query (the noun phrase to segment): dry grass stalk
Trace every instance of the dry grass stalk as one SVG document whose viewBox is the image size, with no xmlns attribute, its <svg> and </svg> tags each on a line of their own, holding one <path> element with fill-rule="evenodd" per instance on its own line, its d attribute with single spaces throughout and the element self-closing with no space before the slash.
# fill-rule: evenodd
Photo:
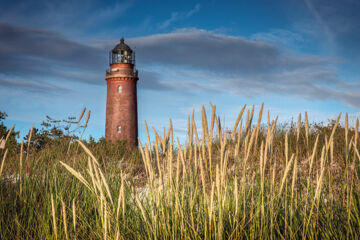
<svg viewBox="0 0 360 240">
<path fill-rule="evenodd" d="M 237 142 L 236 147 L 234 153 L 234 157 L 236 157 L 240 154 L 239 153 L 241 142 L 242 126 L 242 120 L 241 118 L 240 123 L 239 129 L 237 137 Z"/>
<path fill-rule="evenodd" d="M 276 125 L 278 120 L 278 115 L 275 119 L 274 121 L 273 119 L 273 122 L 271 126 L 271 130 L 270 135 L 271 137 L 273 133 L 274 133 Z"/>
<path fill-rule="evenodd" d="M 330 144 L 330 166 L 332 166 L 332 165 L 334 161 L 334 142 L 333 140 Z M 331 168 L 329 169 L 331 172 Z"/>
<path fill-rule="evenodd" d="M 211 127 L 210 125 L 210 136 L 208 138 L 207 148 L 208 150 L 209 165 L 210 179 L 212 179 L 212 160 L 213 162 L 212 156 L 212 152 L 213 134 L 213 129 L 215 124 L 216 114 L 216 106 L 212 106 Z"/>
<path fill-rule="evenodd" d="M 97 195 L 98 193 L 97 180 L 95 178 L 95 173 L 94 173 L 91 161 L 91 157 L 89 155 L 88 160 L 88 170 L 87 170 L 91 178 L 91 180 L 95 194 Z"/>
<path fill-rule="evenodd" d="M 355 132 L 355 138 L 354 141 L 356 147 L 358 142 L 359 128 L 359 120 L 357 117 L 356 121 Z"/>
<path fill-rule="evenodd" d="M 211 108 L 212 106 L 212 115 L 211 119 L 210 134 L 210 141 L 211 139 L 210 143 L 212 143 L 213 135 L 213 131 L 215 123 L 216 115 L 216 105 L 212 105 Z"/>
<path fill-rule="evenodd" d="M 253 118 L 254 114 L 255 106 L 254 104 L 252 107 L 250 119 L 248 120 L 250 120 L 249 123 L 249 129 L 248 130 L 252 129 L 251 128 Z"/>
<path fill-rule="evenodd" d="M 31 129 L 29 133 L 27 141 L 28 141 L 27 152 L 27 160 L 29 157 L 29 153 L 31 140 L 34 126 L 34 124 L 33 124 Z"/>
<path fill-rule="evenodd" d="M 122 203 L 122 211 L 123 219 L 125 218 L 126 206 L 126 204 L 125 199 L 126 201 L 125 194 L 125 183 L 126 185 L 125 179 L 123 174 L 121 174 L 121 184 L 122 188 L 120 190 L 122 191 L 120 191 L 122 199 L 121 201 Z"/>
<path fill-rule="evenodd" d="M 20 196 L 22 193 L 22 173 L 23 157 L 23 149 L 24 141 L 22 141 L 21 144 L 20 151 L 19 166 L 19 177 L 20 185 L 19 183 L 20 187 Z"/>
<path fill-rule="evenodd" d="M 238 184 L 237 176 L 235 176 L 234 179 L 234 187 L 235 203 L 235 216 L 239 215 L 238 214 L 239 199 Z"/>
<path fill-rule="evenodd" d="M 288 143 L 288 133 L 286 133 L 285 138 L 285 164 L 287 165 L 289 158 Z"/>
<path fill-rule="evenodd" d="M 183 168 L 184 178 L 186 178 L 187 171 L 186 169 L 186 165 L 183 151 L 182 150 L 180 142 L 178 138 L 177 137 L 178 149 L 179 147 L 178 153 L 180 156 L 180 157 L 182 164 Z"/>
<path fill-rule="evenodd" d="M 319 200 L 320 198 L 322 186 L 322 181 L 325 171 L 325 147 L 323 147 L 321 157 L 321 162 L 320 167 L 321 165 L 320 171 L 320 175 L 317 180 L 317 184 L 314 196 L 314 201 Z"/>
<path fill-rule="evenodd" d="M 309 141 L 309 125 L 307 112 L 305 112 L 305 129 L 306 143 L 308 149 Z"/>
<path fill-rule="evenodd" d="M 0 149 L 4 149 L 5 148 L 6 142 L 4 138 L 2 137 L 0 140 Z"/>
<path fill-rule="evenodd" d="M 328 151 L 329 147 L 329 142 L 331 142 L 333 138 L 338 125 L 342 114 L 340 113 L 338 116 L 338 117 L 334 126 L 332 130 L 332 132 L 329 139 L 328 143 L 326 145 L 326 152 Z"/>
<path fill-rule="evenodd" d="M 209 141 L 209 134 L 207 118 L 206 111 L 204 106 L 202 106 L 202 121 L 203 137 L 203 144 L 204 144 L 206 140 L 206 143 L 210 142 Z"/>
<path fill-rule="evenodd" d="M 348 113 L 346 113 L 345 116 L 345 134 L 346 146 L 348 146 L 348 136 L 349 130 L 348 117 Z"/>
<path fill-rule="evenodd" d="M 5 143 L 6 143 L 12 132 L 15 126 L 16 125 L 13 125 L 8 132 L 5 139 Z"/>
<path fill-rule="evenodd" d="M 237 127 L 239 123 L 242 118 L 243 113 L 246 107 L 246 103 L 241 110 L 236 120 L 231 136 L 233 138 L 235 134 Z"/>
<path fill-rule="evenodd" d="M 290 160 L 286 166 L 283 176 L 280 187 L 279 192 L 279 197 L 282 193 L 282 191 L 286 181 L 288 173 L 290 170 L 292 163 L 293 160 L 295 156 L 293 153 L 290 159 Z"/>
<path fill-rule="evenodd" d="M 145 151 L 145 158 L 143 160 L 146 167 L 147 165 L 147 169 L 149 177 L 150 182 L 152 183 L 154 179 L 155 173 L 153 171 L 151 163 L 151 154 L 149 150 L 149 148 L 146 142 L 145 145 L 145 149 L 144 147 Z"/>
<path fill-rule="evenodd" d="M 64 166 L 67 170 L 81 182 L 90 190 L 92 191 L 92 190 L 89 184 L 81 174 L 65 163 L 61 161 L 60 160 L 60 164 Z"/>
<path fill-rule="evenodd" d="M 77 230 L 76 227 L 77 223 L 76 218 L 76 210 L 75 199 L 73 199 L 72 202 L 72 213 L 73 221 L 73 225 L 75 236 L 76 239 Z"/>
<path fill-rule="evenodd" d="M 202 106 L 202 143 L 201 145 L 202 155 L 204 162 L 204 164 L 205 168 L 208 172 L 209 168 L 206 156 L 206 146 L 209 140 L 208 133 L 207 119 L 206 114 L 205 108 L 206 107 Z"/>
<path fill-rule="evenodd" d="M 262 119 L 263 110 L 264 106 L 264 103 L 262 103 L 261 106 L 258 117 L 257 130 L 256 134 L 255 143 L 257 146 L 258 133 L 259 135 L 261 121 Z"/>
<path fill-rule="evenodd" d="M 215 184 L 213 181 L 212 184 L 210 196 L 210 206 L 208 212 L 209 218 L 209 222 L 210 228 L 211 228 L 213 216 L 212 217 L 214 205 L 214 194 Z"/>
<path fill-rule="evenodd" d="M 245 136 L 248 135 L 249 127 L 251 127 L 250 124 L 251 126 L 250 114 L 250 110 L 248 109 L 247 111 L 246 120 L 244 134 Z"/>
<path fill-rule="evenodd" d="M 297 133 L 296 137 L 297 147 L 299 143 L 300 134 L 301 124 L 301 115 L 300 113 L 298 117 L 297 128 Z"/>
<path fill-rule="evenodd" d="M 70 239 L 69 238 L 67 227 L 67 223 L 66 210 L 65 204 L 61 198 L 62 212 L 63 219 L 64 229 L 66 240 Z"/>
<path fill-rule="evenodd" d="M 202 185 L 203 191 L 204 197 L 206 192 L 206 187 L 205 172 L 204 173 L 203 163 L 201 155 L 199 155 L 199 162 L 200 172 Z"/>
<path fill-rule="evenodd" d="M 160 138 L 154 127 L 151 128 L 153 129 L 155 136 L 155 146 L 154 144 L 155 150 L 156 162 L 158 170 L 159 178 L 162 181 L 163 180 L 162 169 L 160 161 L 160 157 L 159 152 L 160 152 L 159 150 Z"/>
<path fill-rule="evenodd" d="M 54 203 L 53 194 L 51 194 L 51 204 L 52 214 L 53 226 L 55 237 L 56 240 L 58 239 L 57 230 L 56 218 L 55 211 L 55 207 Z"/>
<path fill-rule="evenodd" d="M 100 169 L 97 170 L 99 171 L 101 178 L 102 182 L 105 187 L 106 192 L 110 200 L 111 204 L 113 204 L 113 202 L 109 187 L 105 178 L 105 177 Z"/>
<path fill-rule="evenodd" d="M 149 151 L 151 151 L 151 145 L 150 136 L 146 120 L 144 121 L 145 125 L 145 126 L 147 138 L 148 143 Z"/>
<path fill-rule="evenodd" d="M 143 205 L 137 195 L 135 193 L 135 199 L 138 206 L 141 212 L 143 218 L 147 225 L 152 229 L 152 227 L 146 215 L 146 212 L 143 206 Z"/>
<path fill-rule="evenodd" d="M 296 155 L 294 162 L 293 172 L 292 177 L 291 194 L 291 209 L 290 207 L 291 213 L 291 217 L 293 213 L 293 205 L 294 199 L 297 199 L 294 197 L 295 191 L 295 187 L 297 175 L 297 165 L 298 159 L 297 161 L 297 157 Z"/>
<path fill-rule="evenodd" d="M 357 149 L 355 144 L 353 141 L 353 147 L 355 148 L 353 148 L 358 158 L 359 161 L 360 159 L 360 155 L 358 149 Z"/>
<path fill-rule="evenodd" d="M 8 153 L 8 149 L 6 149 L 4 154 L 2 160 L 0 168 L 0 177 L 1 177 L 3 170 L 6 158 Z"/>
<path fill-rule="evenodd" d="M 145 147 L 142 146 L 142 143 L 139 137 L 138 139 L 139 147 L 143 162 L 144 162 L 145 170 L 148 177 L 149 177 L 149 167 L 147 163 L 145 154 L 144 149 Z"/>
<path fill-rule="evenodd" d="M 189 140 L 187 147 L 188 147 L 189 155 L 189 161 L 192 161 L 193 160 L 192 156 L 193 150 L 192 152 L 193 144 L 193 131 L 192 124 L 190 116 L 188 118 L 188 142 Z"/>
<path fill-rule="evenodd" d="M 85 107 L 80 114 L 78 118 L 77 124 L 79 124 L 86 110 L 86 107 Z"/>
<path fill-rule="evenodd" d="M 173 182 L 173 159 L 172 146 L 168 149 L 167 159 L 167 163 L 168 177 L 168 186 L 171 186 Z M 172 143 L 170 144 L 172 145 Z"/>
<path fill-rule="evenodd" d="M 245 149 L 246 153 L 246 161 L 249 158 L 250 154 L 250 152 L 252 148 L 254 141 L 255 135 L 256 137 L 257 126 L 256 126 L 251 134 L 251 136 L 249 142 L 247 146 L 247 149 Z"/>
<path fill-rule="evenodd" d="M 84 129 L 87 128 L 88 123 L 91 115 L 91 111 L 88 111 L 88 112 L 85 122 Z"/>
<path fill-rule="evenodd" d="M 92 153 L 81 141 L 77 140 L 77 142 L 84 150 L 92 159 L 99 167 L 99 164 L 95 157 Z"/>
</svg>

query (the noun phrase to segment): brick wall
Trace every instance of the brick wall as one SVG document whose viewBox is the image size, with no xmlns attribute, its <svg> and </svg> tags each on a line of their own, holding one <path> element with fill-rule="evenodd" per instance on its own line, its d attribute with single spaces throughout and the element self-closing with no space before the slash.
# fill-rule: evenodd
<svg viewBox="0 0 360 240">
<path fill-rule="evenodd" d="M 131 64 L 112 64 L 109 69 L 116 68 L 116 72 L 112 73 L 106 77 L 107 85 L 106 121 L 105 138 L 108 140 L 115 141 L 118 139 L 127 139 L 129 144 L 136 147 L 138 143 L 138 130 L 137 107 L 137 81 L 138 79 L 134 72 L 133 65 Z M 121 85 L 121 92 L 117 91 Z M 124 75 L 124 77 L 116 77 L 119 75 Z M 121 126 L 121 130 L 117 129 Z"/>
</svg>

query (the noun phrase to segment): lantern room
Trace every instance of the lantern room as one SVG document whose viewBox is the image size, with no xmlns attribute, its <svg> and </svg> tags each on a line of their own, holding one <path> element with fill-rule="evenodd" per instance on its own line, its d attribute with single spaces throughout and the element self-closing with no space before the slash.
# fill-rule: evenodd
<svg viewBox="0 0 360 240">
<path fill-rule="evenodd" d="M 110 51 L 109 56 L 109 60 L 110 64 L 116 64 L 120 63 L 131 64 L 135 64 L 135 52 L 124 42 L 124 38 L 120 38 L 120 43 L 118 44 Z"/>
</svg>

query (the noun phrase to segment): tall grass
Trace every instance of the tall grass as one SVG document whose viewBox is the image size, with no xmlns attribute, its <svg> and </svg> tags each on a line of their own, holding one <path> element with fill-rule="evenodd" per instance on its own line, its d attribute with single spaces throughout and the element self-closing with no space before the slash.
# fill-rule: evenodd
<svg viewBox="0 0 360 240">
<path fill-rule="evenodd" d="M 297 122 L 286 126 L 277 126 L 277 118 L 271 120 L 269 112 L 266 125 L 261 124 L 263 105 L 260 110 L 257 124 L 253 125 L 254 107 L 246 111 L 246 105 L 242 108 L 231 131 L 223 129 L 215 105 L 211 105 L 212 112 L 210 118 L 202 108 L 201 132 L 194 121 L 194 113 L 188 119 L 188 134 L 184 143 L 174 138 L 171 120 L 169 129 L 161 134 L 152 128 L 155 138 L 151 142 L 149 129 L 146 124 L 147 142 L 139 142 L 139 149 L 131 149 L 111 143 L 88 143 L 79 141 L 69 146 L 69 142 L 62 142 L 38 152 L 27 151 L 27 157 L 23 159 L 22 152 L 15 156 L 7 156 L 7 150 L 2 151 L 0 202 L 0 239 L 336 239 L 340 238 L 359 239 L 360 221 L 359 165 L 358 120 L 355 128 L 350 128 L 346 114 L 344 126 L 340 126 L 341 115 L 327 126 L 309 125 L 307 112 L 303 123 L 300 114 Z"/>
</svg>

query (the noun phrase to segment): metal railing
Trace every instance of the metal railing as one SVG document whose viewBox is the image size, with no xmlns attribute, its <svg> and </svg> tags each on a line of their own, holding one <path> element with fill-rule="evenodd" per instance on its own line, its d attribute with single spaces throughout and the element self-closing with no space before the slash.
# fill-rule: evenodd
<svg viewBox="0 0 360 240">
<path fill-rule="evenodd" d="M 118 72 L 120 72 L 120 69 L 113 69 L 115 70 L 106 69 L 106 76 L 110 76 L 115 73 L 116 74 Z M 132 76 L 137 77 L 138 77 L 138 70 L 136 69 L 132 72 Z"/>
</svg>

